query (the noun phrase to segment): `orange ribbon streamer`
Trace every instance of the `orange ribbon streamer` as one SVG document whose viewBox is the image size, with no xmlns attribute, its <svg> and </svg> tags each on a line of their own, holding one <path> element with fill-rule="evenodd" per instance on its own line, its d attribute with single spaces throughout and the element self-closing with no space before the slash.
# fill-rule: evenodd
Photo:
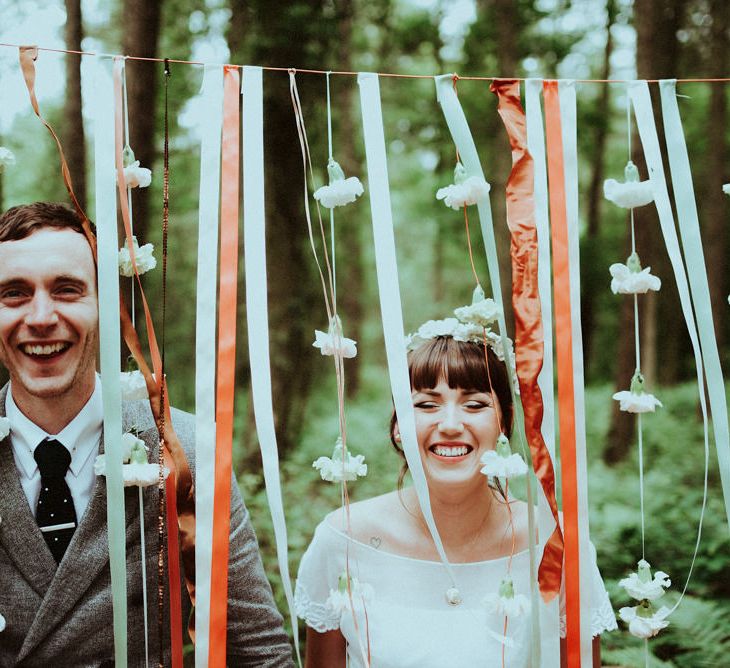
<svg viewBox="0 0 730 668">
<path fill-rule="evenodd" d="M 544 409 L 542 395 L 537 379 L 543 364 L 544 343 L 542 318 L 538 285 L 538 241 L 534 210 L 534 162 L 527 149 L 526 117 L 520 102 L 520 83 L 516 80 L 498 80 L 491 83 L 490 90 L 498 96 L 498 110 L 508 134 L 512 151 L 512 169 L 506 185 L 507 222 L 511 233 L 512 289 L 512 301 L 515 320 L 515 347 L 516 367 L 524 413 L 526 438 L 529 444 L 535 473 L 542 486 L 556 524 L 555 530 L 546 542 L 538 573 L 538 580 L 543 599 L 548 602 L 560 593 L 563 555 L 563 536 L 560 528 L 555 490 L 555 475 L 552 461 L 541 432 Z"/>
<path fill-rule="evenodd" d="M 209 664 L 210 668 L 224 668 L 226 664 L 226 650 L 231 477 L 235 366 L 239 203 L 239 112 L 240 86 L 238 68 L 224 67 L 224 98 L 222 146 L 221 221 L 220 251 L 218 373 L 216 400 L 216 451 L 213 538 L 211 572 Z"/>
<path fill-rule="evenodd" d="M 558 81 L 544 81 L 543 87 L 545 110 L 546 136 L 553 259 L 554 304 L 556 328 L 555 333 L 557 362 L 559 421 L 565 549 L 565 582 L 566 610 L 566 642 L 568 666 L 581 666 L 580 629 L 580 569 L 578 527 L 578 509 L 575 412 L 572 343 L 572 324 L 570 290 L 569 248 L 562 135 L 558 89 Z"/>
</svg>

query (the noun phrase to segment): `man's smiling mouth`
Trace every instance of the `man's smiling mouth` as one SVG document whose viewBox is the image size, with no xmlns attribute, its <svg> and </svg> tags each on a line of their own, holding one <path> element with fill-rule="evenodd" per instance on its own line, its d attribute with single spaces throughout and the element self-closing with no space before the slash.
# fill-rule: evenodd
<svg viewBox="0 0 730 668">
<path fill-rule="evenodd" d="M 63 352 L 69 348 L 71 344 L 66 342 L 56 342 L 58 343 L 46 344 L 21 344 L 20 348 L 22 352 L 28 355 L 36 357 L 49 357 Z"/>
</svg>

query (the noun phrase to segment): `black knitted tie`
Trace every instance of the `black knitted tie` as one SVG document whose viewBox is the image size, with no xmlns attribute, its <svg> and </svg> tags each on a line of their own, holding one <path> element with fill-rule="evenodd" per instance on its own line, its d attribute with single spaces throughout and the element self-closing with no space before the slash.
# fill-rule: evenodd
<svg viewBox="0 0 730 668">
<path fill-rule="evenodd" d="M 59 442 L 50 438 L 40 443 L 33 453 L 41 474 L 41 490 L 36 511 L 36 519 L 47 544 L 57 563 L 61 561 L 76 528 L 76 516 L 73 501 L 65 476 L 71 461 L 71 453 Z"/>
</svg>

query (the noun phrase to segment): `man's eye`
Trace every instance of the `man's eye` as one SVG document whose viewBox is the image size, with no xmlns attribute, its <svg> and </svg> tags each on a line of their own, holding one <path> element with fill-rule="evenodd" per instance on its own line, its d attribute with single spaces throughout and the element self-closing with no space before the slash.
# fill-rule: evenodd
<svg viewBox="0 0 730 668">
<path fill-rule="evenodd" d="M 18 300 L 24 298 L 27 294 L 25 292 L 19 289 L 7 289 L 0 294 L 0 298 L 4 300 Z"/>
</svg>

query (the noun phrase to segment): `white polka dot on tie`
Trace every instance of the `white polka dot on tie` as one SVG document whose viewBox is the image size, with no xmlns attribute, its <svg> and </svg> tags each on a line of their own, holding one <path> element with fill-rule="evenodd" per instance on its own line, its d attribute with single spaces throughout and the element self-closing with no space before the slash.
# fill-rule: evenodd
<svg viewBox="0 0 730 668">
<path fill-rule="evenodd" d="M 47 493 L 49 491 L 47 487 L 46 486 L 45 490 Z"/>
<path fill-rule="evenodd" d="M 54 517 L 54 513 L 50 513 L 50 517 Z"/>
<path fill-rule="evenodd" d="M 66 499 L 64 499 L 64 503 L 67 503 L 68 500 Z"/>
<path fill-rule="evenodd" d="M 55 541 L 57 542 L 58 541 L 58 537 L 55 537 L 54 540 Z"/>
</svg>

